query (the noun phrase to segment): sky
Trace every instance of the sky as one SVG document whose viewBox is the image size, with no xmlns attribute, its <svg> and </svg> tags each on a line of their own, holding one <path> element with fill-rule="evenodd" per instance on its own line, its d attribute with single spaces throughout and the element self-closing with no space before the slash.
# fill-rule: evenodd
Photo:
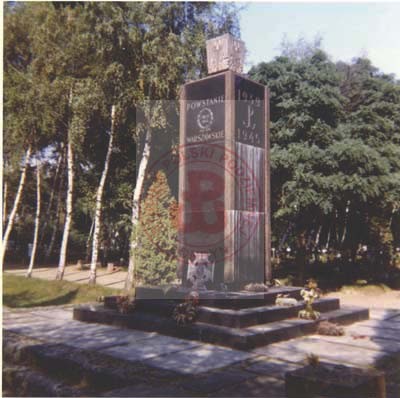
<svg viewBox="0 0 400 398">
<path fill-rule="evenodd" d="M 323 36 L 322 47 L 331 57 L 333 61 L 351 61 L 352 58 L 363 55 L 371 59 L 372 63 L 382 71 L 386 73 L 393 73 L 400 80 L 400 3 L 322 3 L 283 3 L 250 2 L 237 4 L 245 7 L 240 14 L 241 38 L 245 43 L 248 51 L 246 71 L 253 65 L 263 61 L 269 61 L 279 54 L 279 46 L 285 34 L 290 41 L 296 41 L 301 36 L 311 42 L 318 35 Z"/>
</svg>

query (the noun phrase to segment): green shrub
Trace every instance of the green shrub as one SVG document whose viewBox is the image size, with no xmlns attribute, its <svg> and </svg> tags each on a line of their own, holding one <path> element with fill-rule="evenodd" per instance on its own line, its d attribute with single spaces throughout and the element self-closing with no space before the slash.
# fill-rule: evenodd
<svg viewBox="0 0 400 398">
<path fill-rule="evenodd" d="M 135 251 L 136 269 L 136 279 L 139 283 L 149 285 L 158 285 L 172 282 L 176 278 L 177 264 L 177 201 L 172 197 L 170 189 L 164 172 L 159 171 L 156 176 L 155 180 L 149 189 L 146 197 L 141 204 L 139 222 L 134 233 L 137 238 L 137 246 Z"/>
</svg>

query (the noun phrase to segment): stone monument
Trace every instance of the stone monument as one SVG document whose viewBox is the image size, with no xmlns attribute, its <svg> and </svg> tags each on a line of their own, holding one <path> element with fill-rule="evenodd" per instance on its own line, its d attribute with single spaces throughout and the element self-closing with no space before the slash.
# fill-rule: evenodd
<svg viewBox="0 0 400 398">
<path fill-rule="evenodd" d="M 208 257 L 213 271 L 210 284 L 214 289 L 222 286 L 237 289 L 250 282 L 265 282 L 271 278 L 270 251 L 271 230 L 270 225 L 269 117 L 269 101 L 267 88 L 249 79 L 242 74 L 244 63 L 245 48 L 243 42 L 228 34 L 207 41 L 207 59 L 209 76 L 182 86 L 180 101 L 180 155 L 179 196 L 180 218 L 179 245 L 181 275 L 184 284 L 188 284 L 188 265 L 193 265 L 194 257 L 201 255 Z"/>
<path fill-rule="evenodd" d="M 180 149 L 174 153 L 179 154 L 179 239 L 180 271 L 184 286 L 136 286 L 134 303 L 124 296 L 104 296 L 104 306 L 79 306 L 74 309 L 74 320 L 111 324 L 246 350 L 307 334 L 316 333 L 321 319 L 344 324 L 369 318 L 368 309 L 352 307 L 341 309 L 338 298 L 324 298 L 315 300 L 312 309 L 321 315 L 320 319 L 295 319 L 305 307 L 301 287 L 286 286 L 255 289 L 256 284 L 243 289 L 244 285 L 253 282 L 259 283 L 270 280 L 270 237 L 268 92 L 265 87 L 243 76 L 244 44 L 228 34 L 207 42 L 209 77 L 183 85 L 180 104 Z M 281 296 L 290 306 L 277 305 Z M 173 169 L 178 164 L 174 156 Z"/>
</svg>

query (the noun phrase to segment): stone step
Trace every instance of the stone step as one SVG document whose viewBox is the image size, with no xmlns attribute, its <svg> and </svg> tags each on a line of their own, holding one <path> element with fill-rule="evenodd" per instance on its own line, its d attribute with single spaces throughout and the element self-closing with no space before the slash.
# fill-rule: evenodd
<svg viewBox="0 0 400 398">
<path fill-rule="evenodd" d="M 235 328 L 243 328 L 255 325 L 279 321 L 290 318 L 297 317 L 299 311 L 305 308 L 304 302 L 300 302 L 296 305 L 291 307 L 277 306 L 263 306 L 234 310 L 200 306 L 199 309 L 198 320 L 199 322 L 208 323 Z M 337 310 L 340 306 L 339 299 L 333 298 L 324 298 L 314 302 L 314 307 L 317 311 L 322 312 Z"/>
<path fill-rule="evenodd" d="M 286 306 L 264 305 L 263 306 L 234 309 L 230 309 L 200 305 L 198 308 L 198 316 L 197 320 L 200 322 L 236 328 L 244 328 L 253 325 L 283 320 L 289 318 L 297 317 L 299 311 L 305 308 L 303 300 L 296 305 L 291 307 Z M 171 317 L 174 309 L 177 304 L 174 300 L 141 300 L 136 305 L 136 310 L 153 313 L 166 317 Z M 337 310 L 340 306 L 338 298 L 323 298 L 315 301 L 314 307 L 317 311 L 322 312 Z M 108 305 L 112 308 L 117 307 L 114 305 Z"/>
<path fill-rule="evenodd" d="M 211 291 L 213 290 L 203 291 L 199 291 L 199 299 L 200 305 L 211 307 L 233 309 L 237 309 L 262 306 L 260 305 L 274 304 L 278 294 L 286 295 L 301 300 L 300 291 L 301 287 L 283 286 L 285 287 L 271 287 L 267 292 L 251 292 L 245 291 L 231 292 Z M 185 288 L 165 290 L 161 288 L 138 287 L 136 291 L 136 303 L 144 308 L 158 307 L 161 302 L 169 300 L 170 302 L 180 301 L 186 297 L 192 290 Z M 109 308 L 115 308 L 116 296 L 105 297 L 105 306 Z"/>
<path fill-rule="evenodd" d="M 282 321 L 271 322 L 245 328 L 234 328 L 201 322 L 197 322 L 183 326 L 177 326 L 174 320 L 170 317 L 164 317 L 153 313 L 138 311 L 128 315 L 120 314 L 115 311 L 97 307 L 80 306 L 74 309 L 74 319 L 82 321 L 103 323 L 147 331 L 154 331 L 162 334 L 226 346 L 238 349 L 246 350 L 280 341 L 315 333 L 319 322 L 294 318 Z M 322 319 L 341 324 L 346 324 L 369 318 L 369 310 L 352 307 L 327 312 L 322 315 Z"/>
<path fill-rule="evenodd" d="M 353 306 L 342 306 L 341 309 L 336 310 L 321 314 L 321 320 L 325 320 L 342 325 L 348 325 L 357 322 L 369 319 L 369 308 L 364 308 Z"/>
<path fill-rule="evenodd" d="M 298 300 L 302 299 L 300 293 L 303 288 L 286 286 L 284 287 L 273 287 L 265 292 L 241 292 L 235 293 L 231 296 L 225 297 L 225 293 L 215 297 L 201 299 L 200 304 L 205 306 L 212 307 L 230 309 L 240 309 L 254 307 L 258 307 L 262 305 L 269 305 L 274 304 L 278 294 L 285 295 L 294 298 Z"/>
</svg>

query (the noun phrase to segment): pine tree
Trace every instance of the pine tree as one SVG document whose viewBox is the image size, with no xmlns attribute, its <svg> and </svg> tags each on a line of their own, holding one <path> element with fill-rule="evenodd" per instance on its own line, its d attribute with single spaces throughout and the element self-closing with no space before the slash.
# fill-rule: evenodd
<svg viewBox="0 0 400 398">
<path fill-rule="evenodd" d="M 137 266 L 135 278 L 143 284 L 158 285 L 172 282 L 176 278 L 177 264 L 177 239 L 176 216 L 176 200 L 172 197 L 166 176 L 164 172 L 160 171 L 156 174 L 155 180 L 149 189 L 146 197 L 143 201 L 141 206 L 139 222 L 135 232 L 138 245 L 135 253 Z"/>
</svg>

